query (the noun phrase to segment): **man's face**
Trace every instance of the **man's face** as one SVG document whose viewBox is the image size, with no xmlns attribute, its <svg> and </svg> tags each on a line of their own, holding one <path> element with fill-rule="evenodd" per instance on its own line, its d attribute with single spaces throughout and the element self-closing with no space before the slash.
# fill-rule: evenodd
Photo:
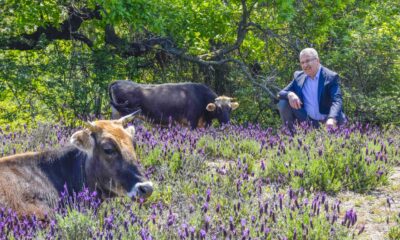
<svg viewBox="0 0 400 240">
<path fill-rule="evenodd" d="M 307 54 L 303 54 L 300 58 L 300 64 L 304 72 L 309 76 L 313 78 L 314 78 L 319 68 L 320 63 L 319 59 L 318 59 L 311 55 Z"/>
</svg>

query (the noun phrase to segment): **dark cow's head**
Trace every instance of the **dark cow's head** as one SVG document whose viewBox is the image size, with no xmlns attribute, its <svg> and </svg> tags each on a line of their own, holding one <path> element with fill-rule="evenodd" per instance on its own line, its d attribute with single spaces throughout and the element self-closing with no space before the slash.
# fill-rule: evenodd
<svg viewBox="0 0 400 240">
<path fill-rule="evenodd" d="M 220 96 L 216 98 L 214 103 L 209 103 L 206 108 L 208 112 L 212 112 L 215 117 L 217 118 L 220 123 L 228 123 L 230 120 L 230 115 L 231 111 L 236 109 L 239 107 L 239 103 L 234 101 L 234 99 L 226 96 Z"/>
<path fill-rule="evenodd" d="M 135 130 L 133 126 L 127 127 L 124 126 L 134 117 L 134 113 L 117 120 L 102 120 L 91 122 L 87 125 L 87 129 L 79 131 L 72 135 L 71 139 L 71 143 L 89 155 L 88 160 L 85 165 L 85 169 L 87 184 L 92 186 L 107 196 L 128 196 L 131 198 L 147 198 L 153 193 L 153 186 L 151 182 L 145 180 L 139 168 L 134 147 L 134 139 Z"/>
</svg>

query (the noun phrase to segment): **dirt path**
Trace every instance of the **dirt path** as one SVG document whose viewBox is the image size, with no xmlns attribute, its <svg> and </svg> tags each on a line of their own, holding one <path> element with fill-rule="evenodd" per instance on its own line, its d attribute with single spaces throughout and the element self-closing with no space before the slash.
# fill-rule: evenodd
<svg viewBox="0 0 400 240">
<path fill-rule="evenodd" d="M 359 228 L 365 224 L 365 229 L 364 233 L 356 237 L 356 239 L 364 239 L 373 240 L 388 239 L 388 232 L 391 227 L 396 225 L 395 219 L 400 212 L 400 167 L 396 167 L 393 173 L 389 179 L 389 185 L 370 192 L 366 194 L 359 194 L 348 192 L 339 193 L 336 197 L 341 200 L 342 209 L 348 209 L 352 208 L 356 210 L 358 219 L 357 223 Z M 390 209 L 387 202 L 390 198 Z"/>
</svg>

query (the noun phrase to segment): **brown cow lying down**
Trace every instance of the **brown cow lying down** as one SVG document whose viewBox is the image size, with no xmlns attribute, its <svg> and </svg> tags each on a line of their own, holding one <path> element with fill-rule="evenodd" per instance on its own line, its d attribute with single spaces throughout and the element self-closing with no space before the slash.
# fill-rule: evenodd
<svg viewBox="0 0 400 240">
<path fill-rule="evenodd" d="M 221 123 L 228 123 L 230 120 L 230 113 L 238 107 L 239 103 L 233 101 L 233 99 L 225 96 L 218 97 L 215 93 L 204 84 L 192 83 L 180 83 L 158 84 L 153 85 L 149 84 L 139 84 L 128 81 L 121 80 L 113 82 L 109 86 L 110 103 L 112 108 L 112 119 L 126 115 L 135 110 L 141 109 L 143 114 L 146 119 L 155 123 L 164 125 L 169 124 L 170 120 L 186 125 L 190 125 L 192 129 L 199 127 L 205 127 L 210 125 L 213 119 L 217 119 Z"/>
<path fill-rule="evenodd" d="M 127 117 L 112 121 L 104 120 L 96 121 L 88 124 L 88 128 L 74 133 L 70 139 L 71 145 L 58 150 L 43 152 L 26 153 L 0 158 L 0 206 L 13 209 L 20 215 L 28 215 L 35 214 L 42 219 L 46 214 L 50 214 L 58 202 L 60 195 L 64 190 L 65 183 L 69 193 L 78 192 L 85 186 L 91 191 L 97 191 L 102 198 L 120 196 L 127 196 L 131 198 L 146 198 L 150 196 L 153 190 L 152 183 L 145 180 L 136 163 L 136 155 L 133 145 L 134 127 L 124 128 L 125 123 L 133 119 L 133 115 L 128 115 Z"/>
</svg>

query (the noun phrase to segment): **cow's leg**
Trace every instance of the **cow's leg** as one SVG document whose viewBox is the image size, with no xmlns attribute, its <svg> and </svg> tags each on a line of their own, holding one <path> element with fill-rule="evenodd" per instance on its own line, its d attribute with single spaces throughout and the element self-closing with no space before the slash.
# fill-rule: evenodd
<svg viewBox="0 0 400 240">
<path fill-rule="evenodd" d="M 207 128 L 211 126 L 212 122 L 212 120 L 207 120 L 205 126 L 205 128 Z"/>
<path fill-rule="evenodd" d="M 203 117 L 200 117 L 197 121 L 197 127 L 199 128 L 203 128 L 207 127 L 208 122 L 206 122 L 205 117 L 201 116 Z"/>
<path fill-rule="evenodd" d="M 193 119 L 191 120 L 189 120 L 190 126 L 190 127 L 192 130 L 197 128 L 198 124 L 198 121 L 197 121 Z"/>
</svg>

